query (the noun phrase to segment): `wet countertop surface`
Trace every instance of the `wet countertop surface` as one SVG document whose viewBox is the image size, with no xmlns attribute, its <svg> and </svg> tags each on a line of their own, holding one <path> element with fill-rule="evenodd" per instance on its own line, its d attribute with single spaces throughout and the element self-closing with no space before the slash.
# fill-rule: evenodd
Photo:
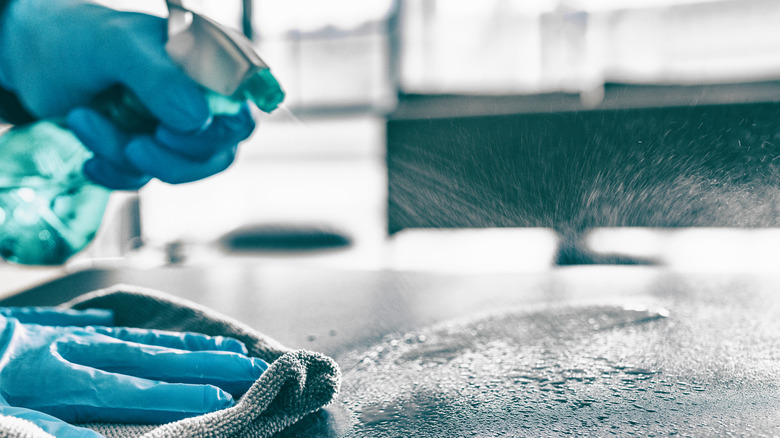
<svg viewBox="0 0 780 438">
<path fill-rule="evenodd" d="M 674 272 L 656 267 L 571 267 L 536 273 L 463 275 L 386 271 L 353 271 L 243 263 L 216 263 L 209 266 L 147 269 L 88 269 L 8 298 L 1 305 L 57 304 L 82 293 L 118 283 L 147 286 L 203 304 L 246 323 L 290 347 L 319 351 L 336 359 L 343 371 L 342 391 L 336 402 L 299 422 L 280 436 L 362 437 L 517 436 L 773 436 L 780 433 L 780 317 L 780 274 L 723 274 Z"/>
</svg>

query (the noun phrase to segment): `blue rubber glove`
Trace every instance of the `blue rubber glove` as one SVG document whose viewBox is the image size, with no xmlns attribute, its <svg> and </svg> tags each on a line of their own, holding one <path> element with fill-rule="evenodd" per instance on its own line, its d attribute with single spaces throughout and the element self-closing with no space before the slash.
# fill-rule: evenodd
<svg viewBox="0 0 780 438">
<path fill-rule="evenodd" d="M 106 422 L 137 423 L 163 423 L 227 408 L 256 381 L 267 368 L 267 364 L 260 359 L 248 357 L 246 347 L 235 339 L 197 334 L 115 327 L 89 326 L 85 327 L 44 325 L 19 322 L 16 318 L 0 316 L 0 394 L 11 406 L 29 409 L 51 415 L 69 423 Z M 51 318 L 39 307 L 26 315 L 32 319 L 38 311 L 46 324 Z M 88 322 L 90 317 L 84 317 L 78 322 Z M 94 315 L 95 322 L 104 316 Z"/>
<path fill-rule="evenodd" d="M 96 309 L 76 310 L 64 308 L 27 306 L 28 307 L 0 307 L 0 316 L 4 316 L 8 318 L 14 318 L 23 323 L 30 323 L 51 326 L 86 326 L 90 325 L 107 326 L 114 326 L 114 315 L 112 311 L 107 309 Z"/>
<path fill-rule="evenodd" d="M 74 426 L 56 418 L 33 410 L 11 406 L 6 400 L 0 397 L 0 415 L 18 418 L 31 422 L 47 433 L 58 438 L 104 438 L 102 435 L 90 429 Z"/>
<path fill-rule="evenodd" d="M 169 59 L 164 49 L 167 33 L 166 20 L 145 14 L 122 12 L 90 3 L 86 0 L 12 0 L 3 15 L 0 25 L 0 86 L 16 94 L 28 111 L 40 118 L 68 116 L 68 124 L 95 156 L 85 167 L 86 174 L 98 183 L 114 189 L 137 189 L 154 177 L 172 183 L 188 182 L 210 176 L 227 168 L 233 161 L 238 143 L 248 137 L 256 126 L 246 104 L 237 113 L 214 115 L 209 108 L 203 90 Z M 160 122 L 157 132 L 147 135 L 129 135 L 119 132 L 88 107 L 94 96 L 116 84 L 121 84 L 132 90 Z"/>
</svg>

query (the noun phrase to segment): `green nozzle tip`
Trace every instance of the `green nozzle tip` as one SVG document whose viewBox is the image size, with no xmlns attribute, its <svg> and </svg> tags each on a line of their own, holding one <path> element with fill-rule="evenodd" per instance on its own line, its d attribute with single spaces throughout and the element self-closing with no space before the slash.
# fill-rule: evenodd
<svg viewBox="0 0 780 438">
<path fill-rule="evenodd" d="M 275 110 L 281 103 L 284 100 L 285 94 L 277 80 L 272 74 L 270 70 L 266 68 L 261 70 L 248 80 L 244 91 L 247 99 L 253 102 L 262 111 L 269 113 Z"/>
</svg>

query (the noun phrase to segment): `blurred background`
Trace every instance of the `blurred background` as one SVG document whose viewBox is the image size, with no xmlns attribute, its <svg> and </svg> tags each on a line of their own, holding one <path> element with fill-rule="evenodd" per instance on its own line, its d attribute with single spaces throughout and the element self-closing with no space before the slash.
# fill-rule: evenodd
<svg viewBox="0 0 780 438">
<path fill-rule="evenodd" d="M 204 181 L 177 186 L 153 182 L 136 194 L 116 194 L 96 243 L 65 266 L 46 269 L 2 265 L 9 291 L 88 265 L 117 263 L 144 266 L 227 262 L 306 263 L 338 268 L 497 272 L 548 270 L 561 265 L 585 263 L 656 264 L 687 270 L 773 270 L 780 245 L 777 159 L 780 134 L 777 105 L 780 100 L 780 3 L 772 0 L 485 0 L 480 2 L 461 0 L 226 0 L 221 2 L 191 1 L 186 4 L 250 36 L 288 94 L 285 107 L 271 115 L 259 114 L 259 129 L 241 148 L 237 161 L 228 171 Z M 103 2 L 113 7 L 165 14 L 163 1 Z"/>
</svg>

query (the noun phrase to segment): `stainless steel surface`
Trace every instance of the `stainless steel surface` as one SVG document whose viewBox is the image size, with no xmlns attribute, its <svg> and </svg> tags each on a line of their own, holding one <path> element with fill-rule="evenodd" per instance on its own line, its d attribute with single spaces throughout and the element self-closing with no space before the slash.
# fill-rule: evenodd
<svg viewBox="0 0 780 438">
<path fill-rule="evenodd" d="M 337 402 L 286 431 L 282 436 L 370 437 L 507 436 L 664 436 L 771 436 L 780 433 L 780 400 L 777 379 L 780 364 L 776 347 L 780 342 L 778 274 L 704 274 L 676 272 L 653 267 L 597 267 L 561 268 L 538 274 L 479 275 L 441 275 L 384 271 L 344 271 L 228 263 L 209 266 L 144 270 L 112 269 L 84 271 L 10 298 L 1 304 L 54 304 L 84 292 L 119 282 L 150 286 L 201 303 L 245 322 L 289 346 L 320 351 L 337 359 L 344 373 L 342 392 Z"/>
</svg>

